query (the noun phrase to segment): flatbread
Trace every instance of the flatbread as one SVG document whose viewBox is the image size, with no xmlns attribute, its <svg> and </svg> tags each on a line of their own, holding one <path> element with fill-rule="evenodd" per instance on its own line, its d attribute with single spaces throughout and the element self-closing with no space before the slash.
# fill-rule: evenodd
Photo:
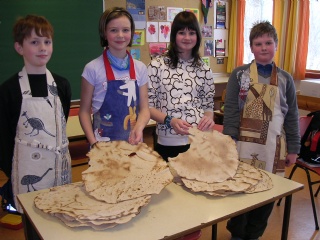
<svg viewBox="0 0 320 240">
<path fill-rule="evenodd" d="M 182 185 L 194 192 L 202 192 L 209 195 L 223 197 L 238 193 L 253 193 L 268 190 L 273 187 L 271 178 L 263 171 L 253 166 L 238 160 L 238 155 L 235 142 L 229 137 L 217 131 L 209 132 L 202 132 L 192 127 L 189 131 L 191 135 L 189 136 L 191 145 L 188 151 L 180 154 L 175 158 L 169 158 L 169 167 L 174 177 L 174 182 L 179 185 Z"/>
<path fill-rule="evenodd" d="M 100 142 L 87 154 L 90 158 L 90 167 L 82 173 L 82 179 L 85 185 L 86 190 L 89 194 L 97 199 L 110 203 L 115 203 L 132 199 L 151 194 L 159 194 L 163 188 L 173 181 L 173 177 L 167 164 L 160 156 L 160 155 L 147 146 L 144 142 L 137 145 L 132 145 L 124 141 L 115 141 L 113 142 Z"/>
<path fill-rule="evenodd" d="M 235 142 L 231 137 L 214 130 L 212 131 L 203 132 L 195 128 L 190 128 L 189 132 L 191 135 L 189 136 L 191 144 L 187 152 L 181 153 L 176 158 L 169 158 L 169 164 L 177 173 L 181 177 L 191 180 L 195 180 L 208 183 L 223 182 L 233 177 L 236 173 L 239 164 L 238 155 Z"/>
<path fill-rule="evenodd" d="M 83 183 L 75 183 L 67 185 L 59 186 L 50 189 L 49 192 L 43 192 L 38 194 L 35 198 L 34 202 L 36 207 L 41 210 L 57 217 L 67 225 L 71 227 L 84 226 L 89 226 L 95 229 L 105 229 L 129 221 L 139 213 L 141 208 L 149 203 L 151 196 L 147 195 L 142 197 L 120 202 L 116 204 L 109 204 L 105 202 L 97 200 L 89 195 L 85 190 Z"/>
<path fill-rule="evenodd" d="M 237 193 L 244 192 L 249 189 L 253 186 L 259 183 L 260 180 L 262 180 L 262 175 L 259 170 L 247 164 L 240 162 L 236 173 L 234 177 L 223 182 L 215 183 L 210 183 L 202 182 L 194 180 L 190 180 L 182 178 L 184 185 L 190 189 L 195 192 L 217 192 L 217 193 L 222 191 L 227 192 L 233 192 Z"/>
<path fill-rule="evenodd" d="M 254 193 L 268 190 L 273 188 L 273 183 L 271 179 L 267 173 L 261 170 L 260 171 L 262 175 L 262 179 L 255 185 L 245 191 L 247 193 Z"/>
</svg>

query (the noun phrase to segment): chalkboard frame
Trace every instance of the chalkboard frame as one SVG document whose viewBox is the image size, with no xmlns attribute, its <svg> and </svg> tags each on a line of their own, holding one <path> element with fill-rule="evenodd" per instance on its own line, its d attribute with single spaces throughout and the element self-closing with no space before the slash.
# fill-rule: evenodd
<svg viewBox="0 0 320 240">
<path fill-rule="evenodd" d="M 49 70 L 68 79 L 71 85 L 72 91 L 72 100 L 77 100 L 80 98 L 81 80 L 81 74 L 86 63 L 99 56 L 103 50 L 99 43 L 98 22 L 100 17 L 104 10 L 104 0 L 79 0 L 75 1 L 71 0 L 0 0 L 0 84 L 22 69 L 23 65 L 23 59 L 14 49 L 14 44 L 12 34 L 12 29 L 15 21 L 20 17 L 30 14 L 34 14 L 44 16 L 50 21 L 54 28 L 53 50 L 53 54 L 47 66 Z"/>
</svg>

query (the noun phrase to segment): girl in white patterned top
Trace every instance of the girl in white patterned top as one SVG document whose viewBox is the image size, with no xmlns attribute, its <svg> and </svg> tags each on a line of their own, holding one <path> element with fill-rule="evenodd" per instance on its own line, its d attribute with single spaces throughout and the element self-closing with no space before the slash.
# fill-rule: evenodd
<svg viewBox="0 0 320 240">
<path fill-rule="evenodd" d="M 170 157 L 175 157 L 180 153 L 185 151 L 189 148 L 188 129 L 193 126 L 197 126 L 202 131 L 208 130 L 213 128 L 214 92 L 215 92 L 213 74 L 211 70 L 201 59 L 199 53 L 199 49 L 201 41 L 201 34 L 198 22 L 196 16 L 190 12 L 183 11 L 176 15 L 172 25 L 169 49 L 164 55 L 155 59 L 148 65 L 149 85 L 148 95 L 151 118 L 157 122 L 157 142 L 154 149 L 166 160 Z"/>
</svg>

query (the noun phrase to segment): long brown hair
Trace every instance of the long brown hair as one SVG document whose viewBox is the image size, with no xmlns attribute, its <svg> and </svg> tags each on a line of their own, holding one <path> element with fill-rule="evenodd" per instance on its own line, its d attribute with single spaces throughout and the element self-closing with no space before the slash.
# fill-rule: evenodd
<svg viewBox="0 0 320 240">
<path fill-rule="evenodd" d="M 194 13 L 185 11 L 181 11 L 183 12 L 178 13 L 175 17 L 172 24 L 170 36 L 170 44 L 168 50 L 166 54 L 170 59 L 170 65 L 171 67 L 176 68 L 178 63 L 179 57 L 178 58 L 179 54 L 178 48 L 176 44 L 176 36 L 179 30 L 190 29 L 195 31 L 197 36 L 197 40 L 196 44 L 192 50 L 192 57 L 194 58 L 193 63 L 194 66 L 198 66 L 201 59 L 199 54 L 199 50 L 202 38 L 201 35 L 200 27 L 197 19 Z"/>
</svg>

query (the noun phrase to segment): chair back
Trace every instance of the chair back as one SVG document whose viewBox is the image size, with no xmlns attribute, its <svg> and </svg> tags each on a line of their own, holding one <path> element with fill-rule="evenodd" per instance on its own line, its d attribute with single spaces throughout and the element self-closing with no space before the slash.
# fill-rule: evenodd
<svg viewBox="0 0 320 240">
<path fill-rule="evenodd" d="M 306 131 L 306 130 L 308 127 L 312 119 L 312 116 L 301 116 L 299 119 L 300 134 L 301 138 L 302 138 L 302 137 Z"/>
</svg>

